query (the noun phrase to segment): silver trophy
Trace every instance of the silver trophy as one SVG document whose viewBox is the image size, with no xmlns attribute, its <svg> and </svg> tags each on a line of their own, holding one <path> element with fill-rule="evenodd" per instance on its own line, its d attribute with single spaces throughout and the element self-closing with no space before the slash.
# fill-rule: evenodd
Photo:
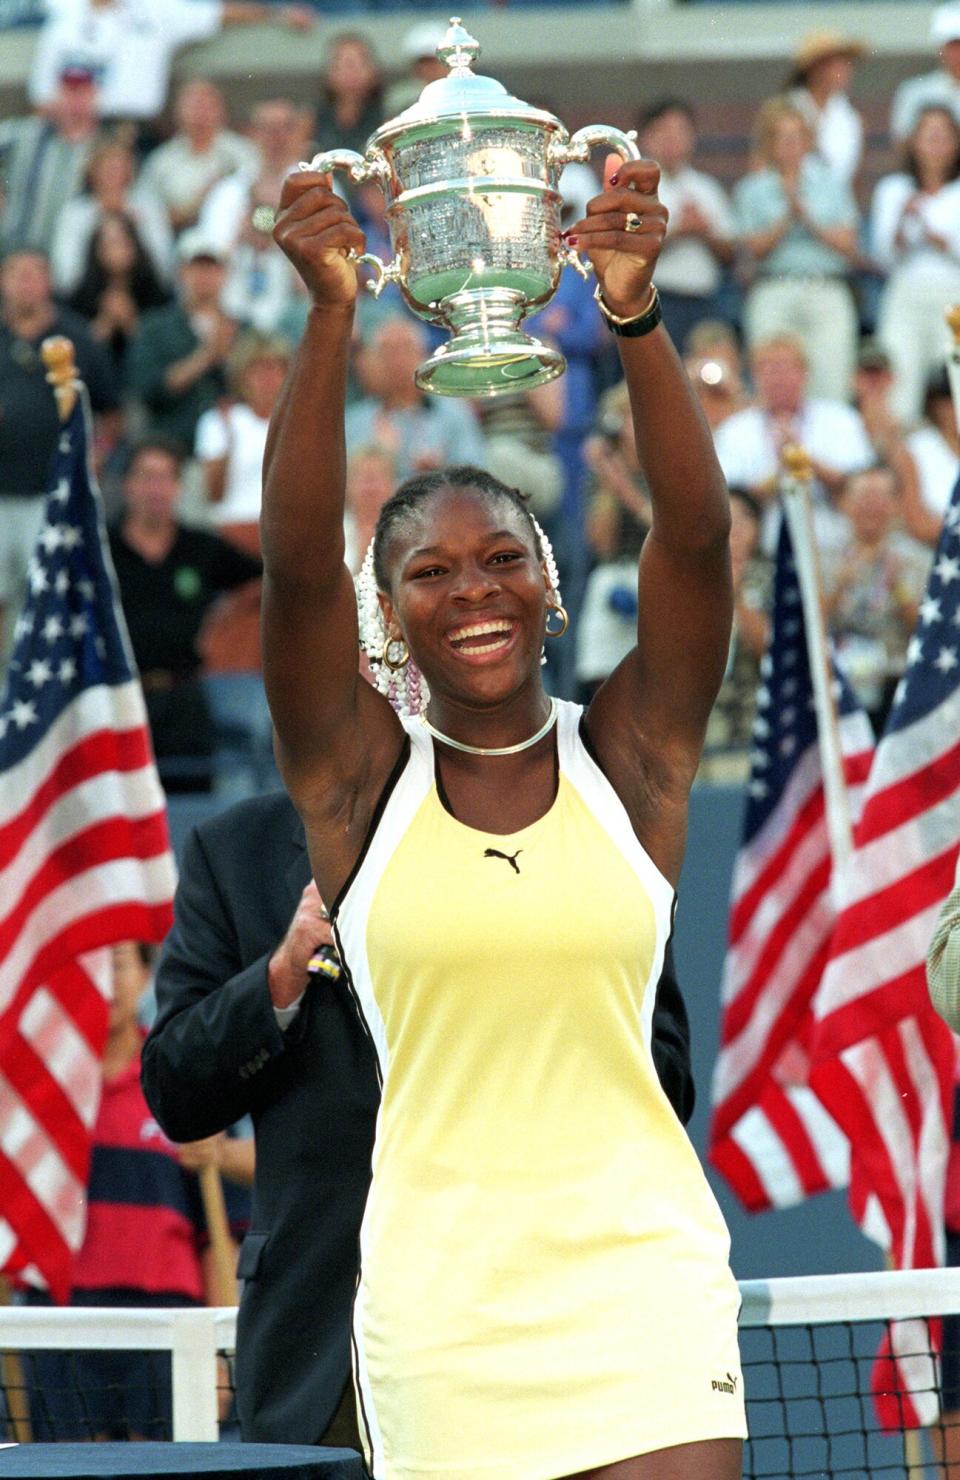
<svg viewBox="0 0 960 1480">
<path fill-rule="evenodd" d="M 415 104 L 372 134 L 364 155 L 343 148 L 322 152 L 300 168 L 323 172 L 342 169 L 356 182 L 375 181 L 385 193 L 393 258 L 387 265 L 370 253 L 358 257 L 377 274 L 369 286 L 377 296 L 388 282 L 396 282 L 415 315 L 452 331 L 452 337 L 418 368 L 415 378 L 420 389 L 443 395 L 477 397 L 524 391 L 561 374 L 566 365 L 561 353 L 521 330 L 522 319 L 551 300 L 566 263 L 586 277 L 590 269 L 561 238 L 559 176 L 568 162 L 588 160 L 591 150 L 604 145 L 629 160 L 640 157 L 633 136 L 601 124 L 582 128 L 571 137 L 558 118 L 511 96 L 499 82 L 471 70 L 481 48 L 455 17 L 436 53 L 451 68 L 448 76 L 428 84 Z"/>
</svg>

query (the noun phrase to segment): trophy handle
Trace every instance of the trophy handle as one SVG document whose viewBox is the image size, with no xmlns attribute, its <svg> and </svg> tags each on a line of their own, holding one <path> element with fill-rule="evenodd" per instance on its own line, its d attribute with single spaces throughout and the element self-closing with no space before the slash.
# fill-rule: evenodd
<svg viewBox="0 0 960 1480">
<path fill-rule="evenodd" d="M 348 259 L 359 265 L 369 265 L 376 273 L 375 279 L 366 283 L 367 288 L 375 298 L 379 297 L 388 283 L 401 281 L 401 260 L 399 252 L 389 264 L 384 264 L 379 257 L 371 253 L 357 254 L 352 248 L 348 254 Z"/>
<path fill-rule="evenodd" d="M 310 162 L 300 162 L 298 168 L 303 171 L 313 171 L 321 173 L 328 173 L 338 169 L 348 172 L 352 179 L 358 183 L 373 180 L 385 189 L 390 179 L 391 171 L 386 157 L 378 150 L 371 151 L 370 155 L 363 155 L 356 151 L 348 149 L 335 149 L 318 153 Z"/>
<path fill-rule="evenodd" d="M 633 129 L 628 133 L 607 125 L 587 125 L 568 138 L 563 135 L 554 138 L 548 148 L 548 162 L 560 169 L 571 162 L 588 162 L 592 151 L 604 145 L 611 150 L 618 153 L 626 160 L 635 160 L 642 157 L 636 143 L 636 133 Z"/>
</svg>

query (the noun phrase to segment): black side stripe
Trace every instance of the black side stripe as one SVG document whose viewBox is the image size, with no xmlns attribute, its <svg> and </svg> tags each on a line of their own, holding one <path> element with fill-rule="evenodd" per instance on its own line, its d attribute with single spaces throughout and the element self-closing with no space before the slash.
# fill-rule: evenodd
<svg viewBox="0 0 960 1480">
<path fill-rule="evenodd" d="M 355 862 L 329 911 L 334 919 L 343 901 L 356 878 L 365 859 L 388 802 L 410 757 L 411 745 L 409 736 L 404 732 L 403 743 L 395 764 L 386 781 L 374 808 L 368 829 Z"/>
<path fill-rule="evenodd" d="M 342 972 L 362 1028 L 371 1045 L 379 1090 L 382 1094 L 383 1084 L 382 1068 L 377 1045 L 354 984 L 348 962 L 346 958 L 336 918 L 331 922 Z"/>
<path fill-rule="evenodd" d="M 360 1369 L 359 1350 L 356 1337 L 356 1303 L 360 1285 L 361 1273 L 358 1260 L 358 1270 L 351 1323 L 351 1344 L 353 1361 L 354 1383 L 358 1399 L 358 1403 L 363 1424 L 364 1454 L 363 1458 L 368 1476 L 373 1477 L 374 1446 L 360 1378 Z"/>
</svg>

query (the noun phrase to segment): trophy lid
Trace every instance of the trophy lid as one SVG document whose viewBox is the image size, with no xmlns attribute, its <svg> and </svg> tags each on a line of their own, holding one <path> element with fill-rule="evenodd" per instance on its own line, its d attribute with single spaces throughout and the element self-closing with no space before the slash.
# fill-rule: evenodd
<svg viewBox="0 0 960 1480">
<path fill-rule="evenodd" d="M 375 137 L 380 138 L 444 120 L 489 114 L 499 117 L 508 116 L 558 128 L 560 122 L 551 114 L 514 97 L 495 78 L 474 74 L 472 67 L 480 52 L 480 45 L 462 25 L 459 17 L 453 17 L 443 39 L 436 49 L 437 56 L 450 67 L 449 76 L 431 82 L 423 89 L 417 102 L 382 126 Z"/>
</svg>

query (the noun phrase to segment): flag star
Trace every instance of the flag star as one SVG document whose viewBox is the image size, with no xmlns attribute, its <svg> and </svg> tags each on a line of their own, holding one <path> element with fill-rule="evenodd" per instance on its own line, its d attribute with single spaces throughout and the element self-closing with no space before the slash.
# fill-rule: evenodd
<svg viewBox="0 0 960 1480">
<path fill-rule="evenodd" d="M 948 585 L 955 580 L 960 580 L 960 561 L 955 557 L 942 555 L 937 561 L 933 569 L 935 574 L 941 580 L 944 585 Z"/>
<path fill-rule="evenodd" d="M 39 537 L 39 542 L 47 554 L 52 554 L 59 548 L 62 542 L 61 525 L 47 523 L 42 527 Z"/>
<path fill-rule="evenodd" d="M 797 636 L 800 630 L 800 622 L 796 619 L 790 619 L 783 624 L 783 631 L 785 636 L 791 638 Z"/>
<path fill-rule="evenodd" d="M 65 595 L 69 588 L 70 582 L 69 576 L 66 570 L 58 571 L 53 583 L 55 592 L 59 595 Z"/>
<path fill-rule="evenodd" d="M 760 779 L 753 779 L 749 785 L 749 792 L 752 797 L 760 801 L 767 796 L 769 789 L 768 784 Z"/>
<path fill-rule="evenodd" d="M 797 653 L 795 649 L 789 648 L 782 653 L 782 659 L 784 667 L 792 667 L 796 666 L 797 658 Z"/>
<path fill-rule="evenodd" d="M 754 748 L 750 753 L 749 759 L 752 767 L 763 768 L 769 764 L 769 759 L 765 751 L 759 748 Z"/>
<path fill-rule="evenodd" d="M 34 659 L 26 673 L 26 679 L 37 689 L 42 688 L 44 684 L 51 680 L 53 676 L 52 667 L 47 659 Z"/>
<path fill-rule="evenodd" d="M 798 686 L 796 679 L 792 678 L 786 678 L 781 685 L 781 695 L 784 699 L 795 697 Z"/>
<path fill-rule="evenodd" d="M 70 485 L 69 480 L 64 478 L 59 481 L 57 486 L 51 495 L 52 499 L 59 503 L 64 504 L 68 502 L 70 495 Z"/>
<path fill-rule="evenodd" d="M 83 636 L 89 627 L 88 616 L 84 613 L 77 613 L 70 618 L 69 627 L 70 636 L 75 638 Z"/>
<path fill-rule="evenodd" d="M 769 653 L 765 653 L 761 659 L 760 668 L 761 677 L 767 678 L 771 675 L 773 666 L 771 657 Z"/>
<path fill-rule="evenodd" d="M 907 666 L 911 666 L 919 661 L 923 654 L 923 648 L 921 640 L 915 635 L 910 641 L 907 648 L 906 657 Z"/>
<path fill-rule="evenodd" d="M 51 644 L 63 635 L 64 629 L 60 618 L 55 614 L 53 614 L 46 619 L 42 631 L 43 640 Z"/>
<path fill-rule="evenodd" d="M 765 708 L 769 706 L 771 702 L 771 697 L 768 689 L 766 685 L 761 685 L 758 689 L 756 695 L 756 704 L 758 708 Z"/>
<path fill-rule="evenodd" d="M 59 525 L 61 532 L 61 541 L 64 549 L 70 551 L 82 546 L 83 542 L 83 534 L 82 530 L 79 526 L 69 525 Z"/>
<path fill-rule="evenodd" d="M 67 657 L 60 661 L 58 672 L 58 677 L 61 683 L 65 684 L 69 682 L 76 676 L 77 670 L 76 664 L 72 658 Z"/>
<path fill-rule="evenodd" d="M 944 525 L 949 529 L 954 529 L 960 522 L 960 505 L 951 504 L 946 511 L 944 518 Z"/>
<path fill-rule="evenodd" d="M 16 620 L 14 628 L 14 642 L 17 642 L 22 637 L 32 632 L 34 625 L 34 614 L 30 611 L 25 610 L 20 613 Z"/>
<path fill-rule="evenodd" d="M 49 589 L 49 581 L 45 568 L 34 559 L 32 559 L 28 568 L 28 580 L 32 594 L 39 594 Z"/>
<path fill-rule="evenodd" d="M 69 433 L 65 432 L 61 436 L 59 442 L 59 450 L 61 454 L 66 454 L 70 452 L 71 448 L 71 442 Z"/>
<path fill-rule="evenodd" d="M 919 608 L 919 620 L 926 626 L 941 619 L 941 601 L 937 598 L 929 595 L 924 598 Z"/>
<path fill-rule="evenodd" d="M 13 705 L 9 717 L 19 730 L 25 729 L 29 725 L 39 722 L 35 707 L 32 701 L 19 701 Z"/>
<path fill-rule="evenodd" d="M 763 717 L 758 715 L 754 720 L 753 725 L 753 734 L 756 739 L 766 739 L 770 733 L 770 728 L 769 724 Z"/>
<path fill-rule="evenodd" d="M 784 600 L 787 605 L 795 605 L 799 604 L 801 599 L 800 592 L 798 587 L 787 588 L 784 594 Z"/>
<path fill-rule="evenodd" d="M 894 705 L 899 705 L 904 702 L 908 689 L 908 685 L 906 679 L 901 679 L 898 684 L 894 692 L 893 701 Z"/>
<path fill-rule="evenodd" d="M 82 578 L 76 582 L 76 588 L 79 594 L 86 600 L 92 600 L 94 595 L 94 583 L 88 578 Z"/>
<path fill-rule="evenodd" d="M 781 755 L 786 757 L 792 754 L 796 747 L 796 738 L 793 734 L 784 736 L 780 743 L 779 747 Z"/>
<path fill-rule="evenodd" d="M 949 672 L 954 668 L 958 666 L 957 648 L 942 647 L 934 661 L 934 665 L 940 672 L 945 674 Z"/>
<path fill-rule="evenodd" d="M 795 723 L 797 716 L 797 712 L 795 706 L 787 706 L 781 712 L 780 717 L 781 727 L 788 729 Z"/>
</svg>

